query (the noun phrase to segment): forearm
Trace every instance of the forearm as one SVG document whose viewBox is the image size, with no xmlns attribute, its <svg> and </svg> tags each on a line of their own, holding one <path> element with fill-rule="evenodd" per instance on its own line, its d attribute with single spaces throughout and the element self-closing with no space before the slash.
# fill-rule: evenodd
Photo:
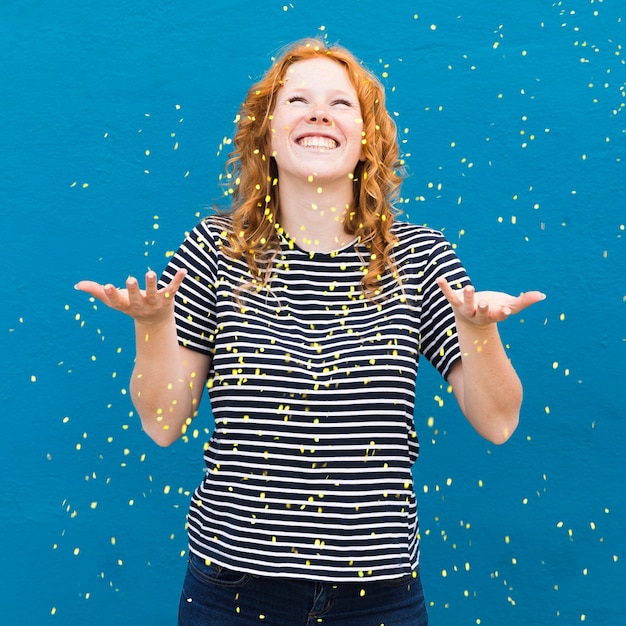
<svg viewBox="0 0 626 626">
<path fill-rule="evenodd" d="M 504 443 L 511 435 L 517 426 L 522 398 L 522 385 L 504 349 L 495 323 L 484 326 L 477 326 L 462 320 L 457 320 L 457 328 L 460 348 L 462 353 L 462 392 L 459 399 L 464 414 L 480 435 L 495 443 Z"/>
<path fill-rule="evenodd" d="M 130 385 L 132 400 L 140 416 L 144 430 L 158 445 L 168 445 L 180 437 L 194 414 L 193 397 L 190 385 L 181 358 L 173 317 L 157 324 L 147 324 L 135 321 L 136 341 L 136 358 Z"/>
</svg>

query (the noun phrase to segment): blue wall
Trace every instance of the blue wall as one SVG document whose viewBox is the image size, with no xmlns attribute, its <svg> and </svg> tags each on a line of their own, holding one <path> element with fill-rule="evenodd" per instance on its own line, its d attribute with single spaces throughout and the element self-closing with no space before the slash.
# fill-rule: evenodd
<svg viewBox="0 0 626 626">
<path fill-rule="evenodd" d="M 626 578 L 624 544 L 626 313 L 626 6 L 622 0 L 417 0 L 381 4 L 378 0 L 150 1 L 8 0 L 0 8 L 2 150 L 0 154 L 1 247 L 5 257 L 0 328 L 4 373 L 0 382 L 3 428 L 0 453 L 3 582 L 0 588 L 2 624 L 173 624 L 186 557 L 184 520 L 189 494 L 202 476 L 201 450 L 212 423 L 207 402 L 190 440 L 161 451 L 142 432 L 126 391 L 134 350 L 131 321 L 94 303 L 71 287 L 81 277 L 122 283 L 127 275 L 161 268 L 184 234 L 222 196 L 218 183 L 236 110 L 249 83 L 268 66 L 271 53 L 295 38 L 322 33 L 354 50 L 386 83 L 411 173 L 403 190 L 408 219 L 446 230 L 479 288 L 510 290 L 542 289 L 549 299 L 501 327 L 526 388 L 520 429 L 506 446 L 497 449 L 472 432 L 431 369 L 422 370 L 416 419 L 424 451 L 415 468 L 422 517 L 424 578 L 433 625 L 623 624 Z"/>
</svg>

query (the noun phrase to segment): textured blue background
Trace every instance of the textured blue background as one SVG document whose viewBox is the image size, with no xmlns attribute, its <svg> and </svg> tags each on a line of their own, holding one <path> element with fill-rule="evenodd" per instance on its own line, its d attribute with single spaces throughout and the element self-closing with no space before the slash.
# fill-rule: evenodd
<svg viewBox="0 0 626 626">
<path fill-rule="evenodd" d="M 579 623 L 613 626 L 624 624 L 626 573 L 624 564 L 626 405 L 626 6 L 622 0 L 418 0 L 381 3 L 377 0 L 152 1 L 4 0 L 0 9 L 2 147 L 0 153 L 1 246 L 4 262 L 0 332 L 4 371 L 0 383 L 3 435 L 0 439 L 1 607 L 3 624 L 174 624 L 186 546 L 184 520 L 189 494 L 202 476 L 201 450 L 212 423 L 207 402 L 190 440 L 161 451 L 142 433 L 126 391 L 133 355 L 132 323 L 71 289 L 81 277 L 122 283 L 126 275 L 161 269 L 188 229 L 223 195 L 218 184 L 238 106 L 249 83 L 267 68 L 272 53 L 292 39 L 319 33 L 352 49 L 386 84 L 411 174 L 404 187 L 404 208 L 410 220 L 446 230 L 479 288 L 547 291 L 548 299 L 501 328 L 526 387 L 520 429 L 505 447 L 496 448 L 472 433 L 431 368 L 421 371 L 416 419 L 424 450 L 415 468 L 422 520 L 424 578 L 433 626 L 569 625 Z"/>
</svg>

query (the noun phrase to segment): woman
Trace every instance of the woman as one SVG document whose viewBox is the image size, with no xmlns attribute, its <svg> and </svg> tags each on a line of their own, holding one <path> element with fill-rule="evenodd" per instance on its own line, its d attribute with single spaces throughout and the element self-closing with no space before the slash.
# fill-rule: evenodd
<svg viewBox="0 0 626 626">
<path fill-rule="evenodd" d="M 170 261 L 158 285 L 155 273 L 147 272 L 145 291 L 130 277 L 125 290 L 84 280 L 76 286 L 134 318 L 138 345 L 130 392 L 145 430 L 159 445 L 170 445 L 185 432 L 197 411 L 204 388 L 208 387 L 216 427 L 205 453 L 207 474 L 193 496 L 188 517 L 190 557 L 179 609 L 179 624 L 221 626 L 258 624 L 299 625 L 420 626 L 428 623 L 419 570 L 418 522 L 411 468 L 420 450 L 413 424 L 414 390 L 420 353 L 447 379 L 464 414 L 480 435 L 499 445 L 516 429 L 523 389 L 498 336 L 497 323 L 545 297 L 537 291 L 515 297 L 499 292 L 475 292 L 453 250 L 440 232 L 395 220 L 394 202 L 401 183 L 395 125 L 386 111 L 382 86 L 348 51 L 311 39 L 292 45 L 249 92 L 238 117 L 233 153 L 228 163 L 232 209 L 200 222 Z"/>
</svg>

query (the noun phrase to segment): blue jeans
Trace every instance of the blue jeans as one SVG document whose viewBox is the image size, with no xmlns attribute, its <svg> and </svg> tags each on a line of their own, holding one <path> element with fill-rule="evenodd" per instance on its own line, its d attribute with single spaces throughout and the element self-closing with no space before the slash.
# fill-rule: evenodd
<svg viewBox="0 0 626 626">
<path fill-rule="evenodd" d="M 191 554 L 179 605 L 178 626 L 427 626 L 428 620 L 420 577 L 408 577 L 388 581 L 332 583 L 255 576 L 230 570 L 214 565 L 207 566 L 203 560 Z"/>
</svg>

